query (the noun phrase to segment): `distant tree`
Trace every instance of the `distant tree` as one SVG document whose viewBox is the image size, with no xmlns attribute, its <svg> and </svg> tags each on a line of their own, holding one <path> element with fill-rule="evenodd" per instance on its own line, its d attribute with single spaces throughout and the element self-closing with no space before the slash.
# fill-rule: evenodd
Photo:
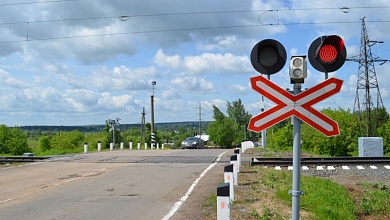
<svg viewBox="0 0 390 220">
<path fill-rule="evenodd" d="M 28 145 L 26 133 L 22 131 L 19 127 L 13 127 L 9 133 L 9 136 L 7 141 L 6 144 L 9 148 L 11 154 L 16 155 L 20 155 L 27 152 L 31 152 L 32 150 Z"/>
<path fill-rule="evenodd" d="M 41 151 L 46 151 L 51 149 L 50 141 L 49 137 L 45 136 L 41 136 L 39 139 L 39 143 L 38 146 Z"/>
<path fill-rule="evenodd" d="M 224 119 L 212 122 L 211 121 L 208 131 L 209 136 L 210 134 L 210 139 L 217 145 L 224 147 L 230 147 L 233 145 L 235 138 L 235 134 L 236 126 L 237 126 L 231 118 L 224 118 Z"/>
<path fill-rule="evenodd" d="M 236 128 L 235 132 L 236 142 L 240 142 L 248 136 L 247 127 L 247 125 L 249 121 L 252 116 L 246 111 L 244 106 L 241 101 L 241 98 L 236 101 L 231 102 L 233 103 L 227 102 L 227 113 L 229 118 L 233 119 L 236 125 L 235 128 Z"/>
<path fill-rule="evenodd" d="M 236 138 L 235 134 L 237 125 L 232 118 L 227 117 L 214 105 L 213 104 L 214 114 L 213 118 L 214 116 L 215 121 L 210 123 L 209 126 L 208 131 L 207 131 L 210 136 L 210 139 L 217 145 L 225 147 L 231 147 L 233 143 Z"/>
<path fill-rule="evenodd" d="M 390 119 L 389 119 L 379 128 L 378 129 L 378 136 L 383 138 L 383 153 L 388 156 L 390 156 Z"/>
<path fill-rule="evenodd" d="M 9 128 L 4 125 L 0 125 L 0 153 L 5 154 L 9 154 L 10 152 L 10 150 L 8 146 L 7 147 L 7 142 L 9 135 Z"/>
<path fill-rule="evenodd" d="M 357 155 L 357 139 L 359 135 L 359 126 L 358 122 L 353 114 L 349 110 L 345 110 L 341 108 L 333 110 L 328 108 L 320 111 L 338 123 L 340 131 L 340 135 L 329 137 L 326 136 L 306 124 L 302 124 L 302 135 L 303 145 L 302 147 L 310 151 L 320 154 L 324 154 L 334 156 L 346 156 Z"/>
</svg>

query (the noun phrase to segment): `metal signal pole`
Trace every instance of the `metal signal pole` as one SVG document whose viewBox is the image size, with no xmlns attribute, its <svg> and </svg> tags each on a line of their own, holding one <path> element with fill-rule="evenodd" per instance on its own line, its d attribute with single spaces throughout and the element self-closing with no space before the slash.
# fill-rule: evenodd
<svg viewBox="0 0 390 220">
<path fill-rule="evenodd" d="M 154 149 L 155 145 L 155 137 L 154 120 L 154 86 L 156 85 L 156 81 L 152 81 L 153 92 L 151 98 L 151 149 Z"/>
</svg>

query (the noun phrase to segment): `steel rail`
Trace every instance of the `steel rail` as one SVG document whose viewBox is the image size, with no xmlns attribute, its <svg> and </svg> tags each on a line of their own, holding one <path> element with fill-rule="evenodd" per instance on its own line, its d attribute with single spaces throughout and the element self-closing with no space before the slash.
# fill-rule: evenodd
<svg viewBox="0 0 390 220">
<path fill-rule="evenodd" d="M 0 156 L 0 164 L 9 163 L 18 163 L 33 162 L 42 161 L 47 159 L 50 157 L 39 157 L 33 156 L 35 157 L 18 156 Z"/>
<path fill-rule="evenodd" d="M 301 160 L 301 165 L 365 165 L 382 164 L 386 165 L 386 164 L 390 165 L 390 157 L 302 157 Z M 292 166 L 293 161 L 291 157 L 285 157 L 281 158 L 252 158 L 251 162 L 251 166 L 257 165 L 261 165 L 265 166 L 269 165 L 288 166 Z"/>
</svg>

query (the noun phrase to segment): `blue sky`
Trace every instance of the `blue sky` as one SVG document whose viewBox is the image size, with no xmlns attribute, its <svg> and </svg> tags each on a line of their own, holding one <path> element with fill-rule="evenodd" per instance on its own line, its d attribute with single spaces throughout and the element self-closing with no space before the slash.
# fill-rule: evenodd
<svg viewBox="0 0 390 220">
<path fill-rule="evenodd" d="M 303 1 L 199 0 L 153 0 L 133 1 L 111 0 L 69 0 L 45 1 L 3 0 L 0 4 L 0 48 L 0 123 L 10 126 L 35 125 L 80 125 L 103 124 L 106 119 L 120 117 L 122 123 L 140 123 L 141 111 L 145 106 L 146 120 L 150 123 L 150 97 L 152 93 L 152 81 L 156 81 L 155 93 L 155 122 L 195 121 L 199 119 L 199 105 L 201 105 L 202 120 L 212 120 L 212 105 L 219 107 L 222 111 L 226 111 L 226 103 L 241 99 L 247 111 L 253 115 L 260 113 L 260 95 L 250 88 L 249 79 L 259 74 L 252 67 L 249 56 L 253 47 L 258 41 L 270 38 L 278 40 L 286 48 L 288 59 L 293 55 L 307 55 L 308 47 L 314 39 L 323 35 L 339 35 L 344 39 L 349 57 L 359 54 L 361 26 L 361 18 L 365 16 L 368 34 L 371 39 L 385 41 L 372 47 L 373 54 L 385 59 L 390 59 L 390 5 L 389 1 L 345 0 Z M 346 62 L 340 69 L 329 75 L 344 80 L 342 91 L 328 99 L 317 104 L 316 108 L 336 108 L 353 109 L 357 84 L 358 62 Z M 390 108 L 389 74 L 390 64 L 374 63 L 383 102 L 386 108 Z M 271 80 L 283 88 L 292 88 L 289 79 L 287 62 L 281 71 L 271 76 Z M 324 80 L 324 74 L 314 70 L 308 62 L 308 76 L 302 88 L 308 88 Z M 267 109 L 274 104 L 266 100 Z"/>
</svg>

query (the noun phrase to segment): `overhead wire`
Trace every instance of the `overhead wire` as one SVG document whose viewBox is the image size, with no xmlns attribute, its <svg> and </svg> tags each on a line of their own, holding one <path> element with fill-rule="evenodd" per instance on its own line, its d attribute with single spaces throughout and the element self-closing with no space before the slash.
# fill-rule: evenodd
<svg viewBox="0 0 390 220">
<path fill-rule="evenodd" d="M 94 37 L 137 34 L 171 32 L 175 32 L 197 30 L 225 29 L 236 28 L 245 28 L 266 26 L 291 25 L 311 25 L 334 24 L 347 24 L 362 23 L 359 21 L 346 21 L 302 22 L 280 23 L 261 23 L 259 19 L 259 24 L 237 25 L 216 26 L 208 27 L 179 28 L 173 29 L 150 30 L 138 31 L 122 32 L 112 33 L 91 34 L 68 36 L 51 37 L 35 38 L 29 38 L 28 33 L 26 39 L 4 41 L 0 41 L 0 44 L 13 43 L 17 43 L 29 41 L 42 41 L 49 40 L 68 39 L 77 38 Z M 0 23 L 0 26 L 5 25 L 27 24 L 28 25 L 32 23 L 55 22 L 75 21 L 105 19 L 119 19 L 126 22 L 128 18 L 143 17 L 170 16 L 187 15 L 217 14 L 230 13 L 250 13 L 261 12 L 265 13 L 275 11 L 283 11 L 306 10 L 336 10 L 345 9 L 344 8 L 306 8 L 266 10 L 241 10 L 219 11 L 191 12 L 165 13 L 145 14 L 132 15 L 112 16 L 91 17 L 81 18 L 54 19 L 48 20 L 42 20 L 19 22 L 10 22 Z M 370 6 L 366 7 L 360 6 L 362 7 L 349 7 L 349 9 L 357 9 L 390 8 L 390 6 Z M 78 1 L 80 0 L 53 0 L 43 2 L 41 3 L 57 2 Z M 365 21 L 369 23 L 389 23 L 390 20 L 380 21 Z M 15 4 L 20 4 L 39 3 L 37 2 L 28 2 L 24 3 L 12 3 Z M 7 4 L 0 4 L 1 7 Z"/>
<path fill-rule="evenodd" d="M 32 2 L 27 2 L 11 3 L 0 3 L 0 7 L 5 6 L 11 6 L 24 5 L 39 4 L 52 3 L 69 2 L 80 1 L 78 0 L 50 0 L 46 1 Z"/>
</svg>

